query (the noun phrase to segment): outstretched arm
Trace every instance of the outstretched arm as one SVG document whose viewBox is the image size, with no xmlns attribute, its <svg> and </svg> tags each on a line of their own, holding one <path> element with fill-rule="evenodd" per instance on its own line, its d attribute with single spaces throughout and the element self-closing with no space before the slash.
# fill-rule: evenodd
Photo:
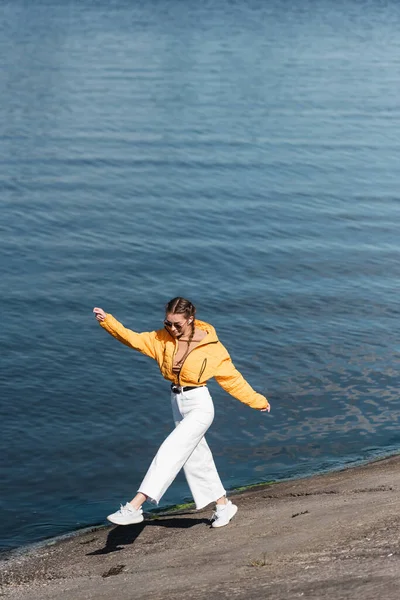
<svg viewBox="0 0 400 600">
<path fill-rule="evenodd" d="M 232 396 L 251 407 L 258 410 L 270 412 L 270 406 L 268 401 L 263 395 L 256 392 L 247 382 L 241 374 L 235 367 L 227 351 L 226 354 L 219 366 L 215 378 L 219 385 Z"/>
<path fill-rule="evenodd" d="M 138 333 L 124 327 L 119 321 L 99 307 L 95 307 L 93 310 L 96 319 L 100 324 L 101 327 L 122 343 L 154 359 L 156 358 L 154 344 L 156 332 L 155 331 L 151 332 Z"/>
</svg>

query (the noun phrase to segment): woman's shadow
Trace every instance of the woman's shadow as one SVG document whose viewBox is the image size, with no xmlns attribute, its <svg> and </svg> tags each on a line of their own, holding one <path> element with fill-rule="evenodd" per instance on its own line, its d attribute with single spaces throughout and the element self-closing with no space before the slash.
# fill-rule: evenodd
<svg viewBox="0 0 400 600">
<path fill-rule="evenodd" d="M 200 519 L 196 518 L 189 518 L 183 516 L 174 518 L 158 518 L 146 521 L 138 524 L 125 526 L 117 526 L 109 532 L 104 548 L 99 549 L 92 552 L 87 553 L 87 556 L 91 556 L 102 555 L 123 550 L 123 546 L 133 544 L 140 535 L 144 528 L 150 526 L 158 526 L 172 528 L 180 528 L 184 529 L 192 527 L 199 524 L 210 524 L 210 520 L 205 518 Z"/>
</svg>

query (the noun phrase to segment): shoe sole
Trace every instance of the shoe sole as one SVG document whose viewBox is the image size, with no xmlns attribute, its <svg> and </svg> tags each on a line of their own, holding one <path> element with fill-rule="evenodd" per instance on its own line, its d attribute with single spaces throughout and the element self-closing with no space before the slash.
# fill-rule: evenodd
<svg viewBox="0 0 400 600">
<path fill-rule="evenodd" d="M 238 510 L 238 506 L 234 505 L 232 506 L 233 510 L 232 514 L 227 522 L 222 525 L 214 525 L 214 521 L 211 526 L 214 528 L 218 528 L 223 527 L 229 524 L 232 519 L 236 514 Z"/>
<path fill-rule="evenodd" d="M 119 525 L 127 525 L 138 524 L 144 521 L 144 517 L 138 518 L 132 521 L 126 522 L 119 522 L 117 519 L 113 520 L 111 516 L 107 516 L 107 520 L 114 524 Z"/>
</svg>

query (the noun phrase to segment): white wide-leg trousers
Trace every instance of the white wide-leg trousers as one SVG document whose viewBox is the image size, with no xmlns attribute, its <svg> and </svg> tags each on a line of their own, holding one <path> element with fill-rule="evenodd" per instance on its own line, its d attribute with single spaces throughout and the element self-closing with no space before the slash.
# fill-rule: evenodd
<svg viewBox="0 0 400 600">
<path fill-rule="evenodd" d="M 197 509 L 201 509 L 226 494 L 220 479 L 209 447 L 204 436 L 214 419 L 214 408 L 211 396 L 207 387 L 200 387 L 180 394 L 171 393 L 172 412 L 176 427 L 161 445 L 148 470 L 146 475 L 141 484 L 138 491 L 144 494 L 152 501 L 158 504 L 161 498 L 173 481 L 183 466 L 184 472 Z"/>
</svg>

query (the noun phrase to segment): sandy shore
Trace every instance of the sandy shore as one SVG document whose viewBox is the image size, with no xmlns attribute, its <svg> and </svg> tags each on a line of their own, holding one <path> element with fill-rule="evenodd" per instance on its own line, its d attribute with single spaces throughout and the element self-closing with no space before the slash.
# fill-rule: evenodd
<svg viewBox="0 0 400 600">
<path fill-rule="evenodd" d="M 228 527 L 211 529 L 208 522 L 213 508 L 199 512 L 189 511 L 163 516 L 139 525 L 123 527 L 107 527 L 87 532 L 41 547 L 21 556 L 12 556 L 0 564 L 1 597 L 35 600 L 57 599 L 68 600 L 122 600 L 150 597 L 154 600 L 199 599 L 213 598 L 286 600 L 297 598 L 321 600 L 328 599 L 397 600 L 400 596 L 400 455 L 364 466 L 315 477 L 259 487 L 232 496 L 239 507 L 239 513 Z"/>
</svg>

